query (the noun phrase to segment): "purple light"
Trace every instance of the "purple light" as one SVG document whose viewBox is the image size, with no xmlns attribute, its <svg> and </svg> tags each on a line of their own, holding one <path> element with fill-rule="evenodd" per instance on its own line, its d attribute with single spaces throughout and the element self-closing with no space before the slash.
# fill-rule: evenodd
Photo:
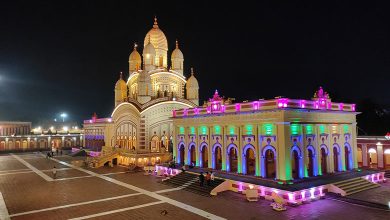
<svg viewBox="0 0 390 220">
<path fill-rule="evenodd" d="M 207 108 L 207 113 L 211 113 L 211 109 L 209 105 Z"/>
<path fill-rule="evenodd" d="M 290 201 L 294 201 L 294 193 L 288 193 L 288 197 Z"/>
<path fill-rule="evenodd" d="M 258 101 L 254 101 L 252 104 L 252 106 L 254 110 L 258 110 L 259 108 L 259 102 Z"/>
<path fill-rule="evenodd" d="M 200 109 L 198 108 L 194 108 L 193 110 L 195 115 L 199 115 L 200 111 Z"/>
<path fill-rule="evenodd" d="M 176 110 L 173 110 L 172 113 L 173 117 L 176 117 Z"/>
<path fill-rule="evenodd" d="M 352 111 L 355 111 L 356 107 L 355 103 L 354 105 L 353 103 L 351 107 Z"/>
<path fill-rule="evenodd" d="M 305 106 L 306 100 L 301 100 L 300 102 L 300 106 L 301 108 L 305 108 Z"/>
<path fill-rule="evenodd" d="M 235 103 L 235 108 L 236 112 L 239 112 L 241 108 L 241 106 L 238 102 L 236 105 Z"/>
<path fill-rule="evenodd" d="M 343 111 L 341 110 L 343 110 L 343 105 L 344 107 L 343 103 L 339 103 L 339 110 Z"/>
<path fill-rule="evenodd" d="M 314 104 L 315 109 L 318 109 L 319 108 L 319 104 L 318 101 L 315 101 Z"/>
<path fill-rule="evenodd" d="M 278 106 L 279 108 L 283 107 L 287 107 L 288 99 L 286 98 L 279 98 L 281 99 L 277 99 Z"/>
<path fill-rule="evenodd" d="M 188 109 L 184 109 L 183 114 L 185 116 L 189 115 L 188 114 Z"/>
</svg>

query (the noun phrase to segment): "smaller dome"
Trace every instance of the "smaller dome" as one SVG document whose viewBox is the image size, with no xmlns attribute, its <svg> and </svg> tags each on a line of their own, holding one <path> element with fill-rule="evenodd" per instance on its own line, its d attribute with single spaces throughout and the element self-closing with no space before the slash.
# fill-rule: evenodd
<svg viewBox="0 0 390 220">
<path fill-rule="evenodd" d="M 179 48 L 177 39 L 176 42 L 176 47 L 173 51 L 171 57 L 171 59 L 184 59 L 184 58 L 183 54 Z"/>
<path fill-rule="evenodd" d="M 146 54 L 151 54 L 155 55 L 156 53 L 154 46 L 149 42 L 144 48 L 143 51 L 144 56 Z"/>
<path fill-rule="evenodd" d="M 194 75 L 193 68 L 191 68 L 191 75 L 187 81 L 186 87 L 189 88 L 199 88 L 199 85 L 197 80 Z"/>
<path fill-rule="evenodd" d="M 121 71 L 120 76 L 120 77 L 116 83 L 115 86 L 116 89 L 121 89 L 127 87 L 127 85 L 125 81 L 123 80 L 123 76 Z"/>
<path fill-rule="evenodd" d="M 141 61 L 141 56 L 137 50 L 137 44 L 135 44 L 134 47 L 134 49 L 131 53 L 129 57 L 129 61 Z"/>
</svg>

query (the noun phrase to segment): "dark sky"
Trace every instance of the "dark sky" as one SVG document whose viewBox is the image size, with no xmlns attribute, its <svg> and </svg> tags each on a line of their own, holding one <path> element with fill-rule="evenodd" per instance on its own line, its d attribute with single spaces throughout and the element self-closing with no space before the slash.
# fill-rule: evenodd
<svg viewBox="0 0 390 220">
<path fill-rule="evenodd" d="M 321 4 L 317 2 L 303 3 L 290 2 L 281 4 L 249 1 L 209 3 L 212 1 L 179 1 L 175 2 L 163 1 L 92 1 L 0 1 L 0 120 L 24 120 L 36 122 L 56 118 L 60 112 L 66 111 L 72 120 L 87 119 L 95 112 L 102 117 L 109 116 L 113 109 L 114 94 L 113 90 L 120 71 L 128 72 L 128 57 L 134 42 L 142 43 L 145 35 L 152 26 L 154 14 L 158 17 L 159 25 L 166 35 L 171 53 L 177 37 L 185 59 L 185 75 L 189 75 L 190 67 L 194 67 L 200 86 L 201 101 L 210 97 L 216 88 L 222 95 L 242 100 L 283 96 L 293 98 L 311 98 L 316 88 L 321 85 L 329 92 L 334 101 L 352 102 L 356 103 L 368 97 L 381 104 L 390 104 L 389 86 L 390 82 L 390 15 L 388 6 L 372 3 L 368 4 L 344 3 Z"/>
</svg>

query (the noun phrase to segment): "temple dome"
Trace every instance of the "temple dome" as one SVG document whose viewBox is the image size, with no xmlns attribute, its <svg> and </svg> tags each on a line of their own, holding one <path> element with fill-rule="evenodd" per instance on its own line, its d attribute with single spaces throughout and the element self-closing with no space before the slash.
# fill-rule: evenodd
<svg viewBox="0 0 390 220">
<path fill-rule="evenodd" d="M 154 56 L 156 53 L 154 46 L 150 43 L 149 43 L 144 47 L 143 51 L 143 55 L 148 54 L 150 54 Z"/>
<path fill-rule="evenodd" d="M 187 83 L 186 87 L 189 88 L 199 88 L 199 85 L 197 80 L 194 75 L 193 68 L 191 68 L 191 75 L 187 81 Z"/>
<path fill-rule="evenodd" d="M 176 42 L 176 47 L 173 51 L 171 57 L 171 59 L 184 59 L 184 55 L 183 54 L 179 48 L 177 39 Z"/>
<path fill-rule="evenodd" d="M 161 49 L 165 51 L 168 51 L 168 46 L 167 39 L 165 35 L 161 29 L 159 27 L 157 23 L 157 18 L 155 18 L 154 24 L 152 29 L 146 34 L 144 41 L 144 46 L 146 46 L 149 42 L 157 49 Z"/>
<path fill-rule="evenodd" d="M 129 61 L 139 61 L 140 63 L 141 59 L 141 56 L 137 50 L 136 48 L 138 47 L 134 46 L 134 49 L 131 53 L 129 57 Z"/>
</svg>

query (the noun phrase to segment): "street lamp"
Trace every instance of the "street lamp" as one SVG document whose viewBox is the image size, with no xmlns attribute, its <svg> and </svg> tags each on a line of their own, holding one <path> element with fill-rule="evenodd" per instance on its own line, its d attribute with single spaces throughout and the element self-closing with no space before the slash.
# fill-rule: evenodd
<svg viewBox="0 0 390 220">
<path fill-rule="evenodd" d="M 65 113 L 61 113 L 60 117 L 61 116 L 63 120 L 63 123 L 64 121 L 67 116 L 67 114 Z"/>
</svg>

